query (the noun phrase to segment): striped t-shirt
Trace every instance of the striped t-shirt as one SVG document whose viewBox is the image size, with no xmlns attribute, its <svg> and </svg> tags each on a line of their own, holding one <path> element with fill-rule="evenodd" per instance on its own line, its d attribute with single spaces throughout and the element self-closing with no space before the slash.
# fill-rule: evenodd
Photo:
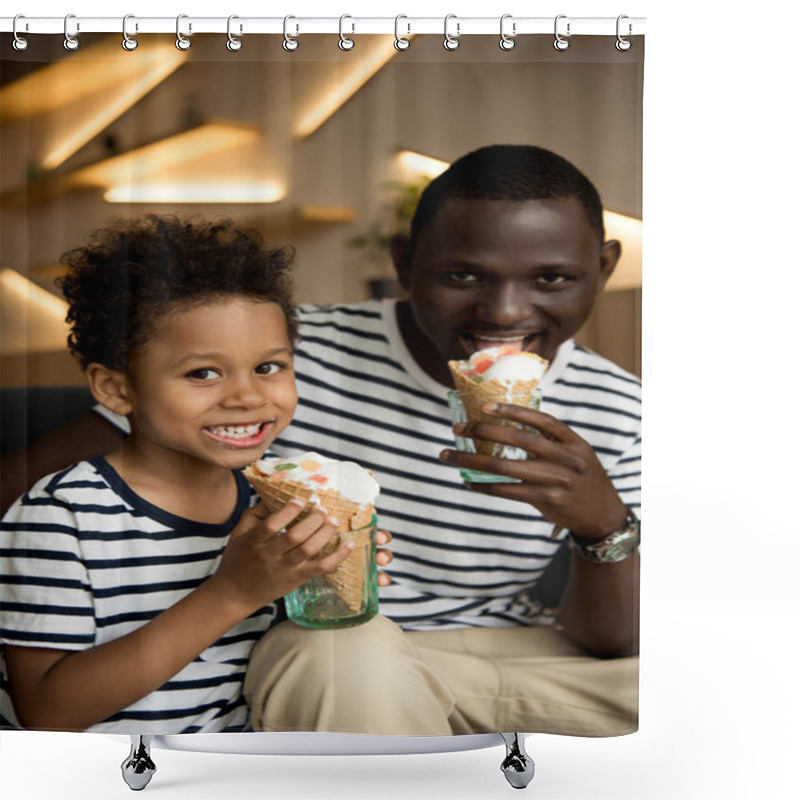
<svg viewBox="0 0 800 800">
<path fill-rule="evenodd" d="M 179 601 L 214 573 L 231 530 L 254 498 L 245 479 L 237 473 L 239 496 L 235 512 L 224 525 L 198 523 L 168 513 L 133 493 L 103 457 L 96 457 L 41 480 L 9 509 L 0 526 L 0 593 L 2 616 L 0 638 L 2 644 L 78 651 L 103 644 L 130 633 Z M 234 627 L 159 689 L 89 729 L 98 732 L 131 733 L 179 733 L 247 730 L 249 722 L 241 689 L 251 648 L 273 621 L 276 608 L 270 604 Z M 9 696 L 5 661 L 0 659 L 0 727 L 19 727 Z"/>
<path fill-rule="evenodd" d="M 561 542 L 549 539 L 554 526 L 530 505 L 471 492 L 462 482 L 458 469 L 438 460 L 441 449 L 454 446 L 446 395 L 449 388 L 434 381 L 421 369 L 405 345 L 396 321 L 394 301 L 372 301 L 360 304 L 301 308 L 301 339 L 294 359 L 300 401 L 293 422 L 271 449 L 282 456 L 310 449 L 331 457 L 352 460 L 373 471 L 381 487 L 377 508 L 380 526 L 392 532 L 394 560 L 388 570 L 394 582 L 380 591 L 380 611 L 407 629 L 421 630 L 475 626 L 497 627 L 536 624 L 545 621 L 540 606 L 529 599 L 529 591 L 543 573 Z M 562 345 L 541 384 L 543 395 L 542 410 L 562 420 L 592 445 L 626 505 L 638 510 L 640 499 L 640 380 L 600 356 L 569 341 Z"/>
<path fill-rule="evenodd" d="M 381 488 L 377 507 L 380 526 L 393 533 L 392 585 L 380 588 L 380 612 L 409 630 L 530 625 L 552 621 L 529 595 L 567 534 L 552 542 L 553 525 L 531 506 L 472 492 L 462 482 L 457 468 L 440 462 L 438 452 L 454 445 L 445 387 L 426 375 L 406 347 L 397 324 L 394 300 L 330 306 L 301 306 L 299 312 L 301 340 L 294 355 L 299 402 L 293 422 L 271 448 L 274 454 L 287 457 L 309 449 L 330 457 L 355 461 L 374 471 Z M 624 503 L 638 512 L 640 503 L 641 381 L 604 358 L 569 340 L 561 346 L 541 383 L 543 394 L 542 410 L 560 419 L 592 445 Z M 98 411 L 126 431 L 126 420 L 98 407 Z"/>
</svg>

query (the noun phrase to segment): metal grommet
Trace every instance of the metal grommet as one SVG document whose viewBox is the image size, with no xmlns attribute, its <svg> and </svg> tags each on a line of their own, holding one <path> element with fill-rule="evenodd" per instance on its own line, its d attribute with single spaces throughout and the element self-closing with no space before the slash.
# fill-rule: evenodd
<svg viewBox="0 0 800 800">
<path fill-rule="evenodd" d="M 138 46 L 138 39 L 131 37 L 127 34 L 127 21 L 135 16 L 131 14 L 128 14 L 123 17 L 122 30 L 123 39 L 121 45 L 126 51 L 134 51 Z M 134 29 L 138 32 L 138 23 L 135 23 Z"/>
<path fill-rule="evenodd" d="M 13 39 L 12 45 L 16 51 L 23 51 L 27 49 L 29 45 L 28 40 L 20 36 L 17 30 L 17 24 L 19 19 L 25 19 L 24 15 L 19 14 L 14 16 L 12 25 Z M 26 22 L 25 28 L 26 32 L 28 27 Z"/>
<path fill-rule="evenodd" d="M 289 36 L 287 28 L 289 20 L 295 19 L 297 18 L 291 15 L 287 15 L 284 19 L 283 31 L 284 39 L 282 45 L 285 50 L 291 52 L 295 50 L 300 46 L 297 38 Z M 299 34 L 299 24 L 296 28 Z"/>
<path fill-rule="evenodd" d="M 399 23 L 400 19 L 407 19 L 407 16 L 402 14 L 395 17 L 395 37 L 394 46 L 397 51 L 404 51 L 410 47 L 410 43 L 409 39 L 399 36 Z M 408 34 L 410 34 L 410 24 L 407 24 L 408 30 Z"/>
<path fill-rule="evenodd" d="M 457 15 L 453 14 L 449 14 L 445 17 L 444 24 L 444 37 L 443 46 L 450 51 L 456 50 L 460 44 L 458 37 L 460 34 L 460 23 L 456 21 L 456 35 L 451 35 L 448 31 L 448 24 L 450 19 L 457 19 Z"/>
<path fill-rule="evenodd" d="M 243 44 L 241 40 L 233 35 L 231 29 L 231 24 L 234 19 L 239 19 L 238 15 L 232 15 L 228 17 L 227 26 L 227 35 L 228 39 L 226 45 L 227 49 L 232 52 L 236 52 L 240 50 Z M 242 26 L 240 24 L 240 34 L 242 30 Z"/>
<path fill-rule="evenodd" d="M 512 21 L 512 32 L 510 36 L 505 33 L 504 28 L 505 19 L 513 18 L 511 14 L 504 14 L 500 20 L 500 38 L 499 45 L 501 49 L 507 51 L 513 49 L 516 43 L 513 37 L 516 35 L 516 23 Z"/>
<path fill-rule="evenodd" d="M 68 29 L 69 19 L 76 18 L 76 14 L 66 14 L 64 21 L 64 40 L 63 45 L 66 50 L 73 51 L 79 48 L 79 42 L 77 37 L 70 35 Z M 79 32 L 79 23 L 76 23 L 76 33 Z"/>
<path fill-rule="evenodd" d="M 176 48 L 182 51 L 188 50 L 191 46 L 191 42 L 190 39 L 182 35 L 180 28 L 181 20 L 189 17 L 187 14 L 179 14 L 176 19 L 176 40 L 175 44 Z M 191 23 L 189 23 L 189 35 L 191 35 Z"/>
<path fill-rule="evenodd" d="M 630 40 L 623 37 L 620 32 L 621 22 L 624 19 L 629 19 L 627 15 L 621 15 L 617 18 L 616 29 L 617 40 L 615 46 L 618 50 L 623 52 L 628 50 L 631 48 L 632 44 Z M 628 35 L 631 35 L 632 31 L 632 26 L 629 21 L 628 26 Z"/>
<path fill-rule="evenodd" d="M 344 36 L 343 29 L 343 24 L 345 19 L 353 19 L 350 15 L 345 14 L 340 17 L 339 24 L 339 36 L 340 38 L 338 44 L 339 48 L 344 51 L 349 51 L 353 49 L 355 45 L 354 39 Z M 353 32 L 355 31 L 355 23 L 352 24 Z"/>
<path fill-rule="evenodd" d="M 570 44 L 569 40 L 560 34 L 558 28 L 559 24 L 559 20 L 568 18 L 563 14 L 555 16 L 554 27 L 554 37 L 555 35 L 554 45 L 555 49 L 562 51 L 566 50 Z M 566 36 L 570 37 L 570 23 L 567 21 L 566 30 Z"/>
</svg>

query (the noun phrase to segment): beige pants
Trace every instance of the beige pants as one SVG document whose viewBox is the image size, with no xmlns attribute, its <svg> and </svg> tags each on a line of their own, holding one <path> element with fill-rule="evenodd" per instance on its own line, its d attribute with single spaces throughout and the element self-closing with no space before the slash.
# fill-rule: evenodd
<svg viewBox="0 0 800 800">
<path fill-rule="evenodd" d="M 244 687 L 255 731 L 316 731 L 415 736 L 501 732 L 549 733 L 588 736 L 616 736 L 637 730 L 638 686 L 638 658 L 599 659 L 589 656 L 555 628 L 543 627 L 407 632 L 380 615 L 362 626 L 335 631 L 309 630 L 286 621 L 268 632 L 254 648 Z"/>
</svg>

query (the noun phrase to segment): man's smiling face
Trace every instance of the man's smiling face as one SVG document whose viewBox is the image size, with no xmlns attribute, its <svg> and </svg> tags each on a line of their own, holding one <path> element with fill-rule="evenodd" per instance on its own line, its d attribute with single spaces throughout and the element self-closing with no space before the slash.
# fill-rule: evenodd
<svg viewBox="0 0 800 800">
<path fill-rule="evenodd" d="M 413 252 L 408 257 L 408 243 L 395 245 L 395 264 L 401 285 L 409 292 L 409 313 L 399 313 L 404 338 L 422 369 L 443 384 L 451 383 L 446 361 L 465 358 L 477 350 L 506 343 L 553 360 L 560 345 L 575 334 L 588 318 L 595 300 L 616 265 L 620 251 L 618 242 L 601 243 L 577 197 L 531 200 L 452 199 L 445 202 L 421 232 Z"/>
</svg>

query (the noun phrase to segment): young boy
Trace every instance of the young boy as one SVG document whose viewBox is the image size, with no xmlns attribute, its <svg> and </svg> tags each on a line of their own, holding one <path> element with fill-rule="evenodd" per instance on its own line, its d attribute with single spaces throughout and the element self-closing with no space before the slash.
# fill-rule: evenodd
<svg viewBox="0 0 800 800">
<path fill-rule="evenodd" d="M 289 277 L 292 256 L 284 250 L 266 250 L 255 234 L 237 229 L 231 222 L 193 223 L 171 218 L 150 217 L 96 233 L 89 245 L 67 254 L 61 287 L 69 303 L 70 349 L 80 360 L 95 398 L 104 408 L 128 418 L 132 434 L 112 453 L 82 461 L 41 480 L 13 505 L 2 521 L 2 725 L 39 729 L 150 733 L 244 730 L 249 722 L 241 688 L 250 649 L 276 618 L 274 601 L 313 576 L 332 570 L 350 554 L 346 544 L 325 558 L 313 560 L 335 531 L 336 521 L 319 507 L 284 535 L 278 535 L 302 510 L 294 503 L 269 516 L 236 470 L 258 458 L 292 418 L 297 401 L 293 370 L 293 341 L 297 331 Z"/>
</svg>

